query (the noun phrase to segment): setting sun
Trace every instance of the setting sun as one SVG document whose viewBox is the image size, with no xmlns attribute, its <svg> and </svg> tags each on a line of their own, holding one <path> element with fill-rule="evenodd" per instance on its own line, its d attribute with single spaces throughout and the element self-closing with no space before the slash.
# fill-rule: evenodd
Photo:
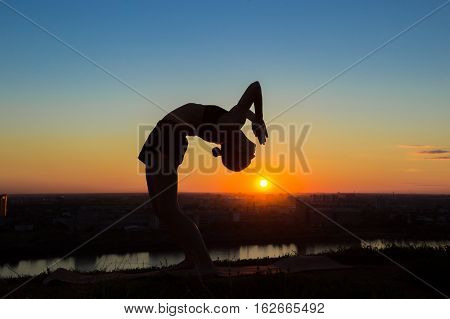
<svg viewBox="0 0 450 319">
<path fill-rule="evenodd" d="M 265 179 L 261 179 L 259 182 L 259 186 L 262 188 L 266 188 L 268 185 L 268 181 Z"/>
</svg>

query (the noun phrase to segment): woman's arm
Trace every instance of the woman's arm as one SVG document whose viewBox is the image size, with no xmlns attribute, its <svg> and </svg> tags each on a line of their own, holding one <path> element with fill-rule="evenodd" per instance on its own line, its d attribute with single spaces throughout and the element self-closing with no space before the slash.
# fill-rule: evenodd
<svg viewBox="0 0 450 319">
<path fill-rule="evenodd" d="M 231 116 L 235 119 L 237 123 L 244 124 L 247 117 L 248 113 L 253 103 L 255 110 L 255 118 L 253 122 L 262 122 L 263 118 L 262 105 L 262 92 L 260 83 L 257 81 L 249 85 L 237 104 L 229 112 Z"/>
<path fill-rule="evenodd" d="M 219 120 L 220 123 L 227 123 L 238 124 L 242 127 L 244 125 L 247 118 L 248 111 L 249 111 L 252 104 L 255 104 L 255 121 L 262 120 L 262 97 L 261 88 L 259 82 L 254 82 L 248 87 L 240 99 L 238 103 Z"/>
<path fill-rule="evenodd" d="M 242 128 L 247 118 L 253 123 L 252 128 L 261 145 L 265 143 L 267 136 L 267 131 L 263 120 L 262 99 L 262 92 L 260 83 L 257 81 L 249 85 L 237 104 L 218 121 L 221 123 L 225 123 L 238 124 Z M 252 105 L 254 105 L 255 113 L 251 112 L 250 109 Z"/>
<path fill-rule="evenodd" d="M 268 135 L 264 120 L 263 121 L 262 103 L 262 99 L 261 88 L 258 82 L 254 82 L 249 88 L 253 85 L 255 85 L 255 87 L 259 92 L 254 100 L 255 112 L 254 114 L 249 108 L 246 113 L 246 118 L 252 122 L 252 129 L 260 144 L 265 144 Z M 247 89 L 240 101 L 242 101 L 246 94 L 249 89 Z"/>
<path fill-rule="evenodd" d="M 256 121 L 256 117 L 255 113 L 254 113 L 250 110 L 248 110 L 247 113 L 246 117 L 250 122 L 255 123 Z"/>
</svg>

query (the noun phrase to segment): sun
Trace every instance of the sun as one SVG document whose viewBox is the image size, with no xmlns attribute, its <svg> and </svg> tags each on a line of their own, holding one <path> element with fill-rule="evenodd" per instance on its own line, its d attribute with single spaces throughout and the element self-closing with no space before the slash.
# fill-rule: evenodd
<svg viewBox="0 0 450 319">
<path fill-rule="evenodd" d="M 266 179 L 261 179 L 259 182 L 259 186 L 262 188 L 267 188 L 269 183 L 268 182 Z"/>
</svg>

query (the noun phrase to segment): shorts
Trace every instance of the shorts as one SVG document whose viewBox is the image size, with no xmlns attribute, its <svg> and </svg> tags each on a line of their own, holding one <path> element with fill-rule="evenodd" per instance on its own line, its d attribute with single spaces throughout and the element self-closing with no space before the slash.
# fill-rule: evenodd
<svg viewBox="0 0 450 319">
<path fill-rule="evenodd" d="M 183 159 L 188 146 L 188 141 L 186 137 L 189 133 L 189 129 L 186 126 L 162 120 L 158 122 L 154 129 L 150 133 L 140 152 L 138 157 L 140 161 L 147 165 L 147 169 L 146 170 L 147 174 L 171 174 L 176 172 Z"/>
</svg>

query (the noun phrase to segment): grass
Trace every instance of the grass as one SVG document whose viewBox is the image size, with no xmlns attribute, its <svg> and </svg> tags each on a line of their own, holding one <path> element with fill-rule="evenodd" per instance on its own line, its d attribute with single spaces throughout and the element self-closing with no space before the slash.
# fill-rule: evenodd
<svg viewBox="0 0 450 319">
<path fill-rule="evenodd" d="M 337 270 L 321 270 L 298 273 L 276 273 L 264 275 L 259 274 L 229 278 L 206 278 L 202 280 L 194 277 L 173 277 L 168 275 L 130 280 L 119 280 L 100 282 L 93 284 L 76 285 L 58 282 L 47 285 L 42 284 L 45 274 L 40 275 L 10 296 L 12 298 L 442 298 L 443 296 L 379 254 L 377 250 L 369 248 L 353 248 L 324 254 L 340 263 L 353 266 L 352 268 Z M 392 246 L 380 251 L 402 265 L 446 295 L 450 295 L 450 248 L 434 248 L 412 247 L 400 248 Z M 269 265 L 280 258 L 263 258 L 261 259 L 215 262 L 222 266 L 253 265 Z M 28 279 L 28 276 L 14 279 L 0 279 L 0 294 L 4 295 Z M 148 271 L 150 269 L 140 269 L 126 272 Z"/>
</svg>

